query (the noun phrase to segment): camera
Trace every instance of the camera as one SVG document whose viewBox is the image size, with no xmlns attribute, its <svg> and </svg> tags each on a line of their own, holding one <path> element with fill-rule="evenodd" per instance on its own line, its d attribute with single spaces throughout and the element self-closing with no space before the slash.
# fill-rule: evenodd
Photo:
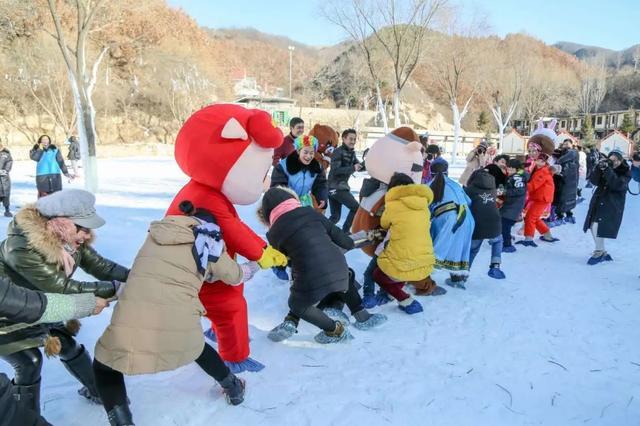
<svg viewBox="0 0 640 426">
<path fill-rule="evenodd" d="M 598 162 L 598 167 L 602 170 L 604 170 L 608 168 L 613 166 L 613 164 L 611 160 L 607 158 L 600 160 L 599 164 Z"/>
</svg>

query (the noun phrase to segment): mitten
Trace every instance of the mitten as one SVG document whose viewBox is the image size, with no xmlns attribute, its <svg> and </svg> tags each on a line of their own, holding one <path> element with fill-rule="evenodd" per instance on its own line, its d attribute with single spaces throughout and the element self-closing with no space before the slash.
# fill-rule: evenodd
<svg viewBox="0 0 640 426">
<path fill-rule="evenodd" d="M 246 282 L 252 279 L 253 277 L 257 272 L 260 268 L 257 262 L 253 261 L 245 263 L 244 263 L 240 265 L 241 268 L 243 272 L 243 282 Z"/>
<path fill-rule="evenodd" d="M 288 261 L 286 256 L 280 252 L 269 245 L 265 249 L 263 253 L 261 258 L 257 261 L 261 269 L 269 269 L 275 266 L 286 266 Z"/>
</svg>

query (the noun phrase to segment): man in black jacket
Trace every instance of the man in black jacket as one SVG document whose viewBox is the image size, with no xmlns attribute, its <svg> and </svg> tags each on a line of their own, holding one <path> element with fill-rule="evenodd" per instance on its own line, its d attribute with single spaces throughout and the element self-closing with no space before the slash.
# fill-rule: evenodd
<svg viewBox="0 0 640 426">
<path fill-rule="evenodd" d="M 354 217 L 359 206 L 358 202 L 351 193 L 348 181 L 350 177 L 354 172 L 362 170 L 362 166 L 356 156 L 354 148 L 356 143 L 357 135 L 355 129 L 348 129 L 342 132 L 342 145 L 334 150 L 331 159 L 331 166 L 329 174 L 329 190 L 330 220 L 336 225 L 340 219 L 342 206 L 346 206 L 349 210 L 348 215 L 342 227 L 343 232 L 349 233 Z"/>
<path fill-rule="evenodd" d="M 109 303 L 104 299 L 97 298 L 91 294 L 81 294 L 67 295 L 43 293 L 18 286 L 5 279 L 0 279 L 0 316 L 15 324 L 14 327 L 24 324 L 67 320 L 100 313 Z M 0 374 L 0 424 L 4 426 L 41 426 L 50 424 L 40 414 L 40 384 L 30 386 L 16 385 L 4 374 Z"/>
</svg>

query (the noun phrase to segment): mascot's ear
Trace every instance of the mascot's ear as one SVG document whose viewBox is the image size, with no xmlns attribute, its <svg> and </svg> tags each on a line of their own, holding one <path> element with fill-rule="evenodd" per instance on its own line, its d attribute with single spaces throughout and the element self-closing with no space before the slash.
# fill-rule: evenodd
<svg viewBox="0 0 640 426">
<path fill-rule="evenodd" d="M 230 118 L 225 125 L 220 136 L 225 139 L 239 139 L 244 140 L 248 139 L 248 135 L 246 131 L 238 121 L 238 120 L 234 118 Z"/>
</svg>

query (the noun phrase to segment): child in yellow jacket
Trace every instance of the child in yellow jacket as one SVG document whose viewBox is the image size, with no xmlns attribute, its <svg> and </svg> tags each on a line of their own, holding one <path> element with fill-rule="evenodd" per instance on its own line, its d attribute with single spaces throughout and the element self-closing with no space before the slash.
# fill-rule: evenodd
<svg viewBox="0 0 640 426">
<path fill-rule="evenodd" d="M 395 299 L 399 302 L 399 308 L 410 315 L 422 311 L 422 305 L 403 290 L 404 283 L 412 283 L 417 288 L 417 294 L 439 295 L 444 293 L 442 288 L 436 286 L 430 276 L 435 264 L 433 245 L 430 234 L 430 218 L 429 205 L 433 199 L 433 193 L 428 186 L 414 183 L 410 177 L 397 172 L 390 180 L 389 189 L 385 196 L 385 210 L 381 218 L 381 227 L 388 230 L 388 239 L 383 243 L 384 247 L 377 260 L 377 266 L 373 274 L 374 280 Z"/>
</svg>

